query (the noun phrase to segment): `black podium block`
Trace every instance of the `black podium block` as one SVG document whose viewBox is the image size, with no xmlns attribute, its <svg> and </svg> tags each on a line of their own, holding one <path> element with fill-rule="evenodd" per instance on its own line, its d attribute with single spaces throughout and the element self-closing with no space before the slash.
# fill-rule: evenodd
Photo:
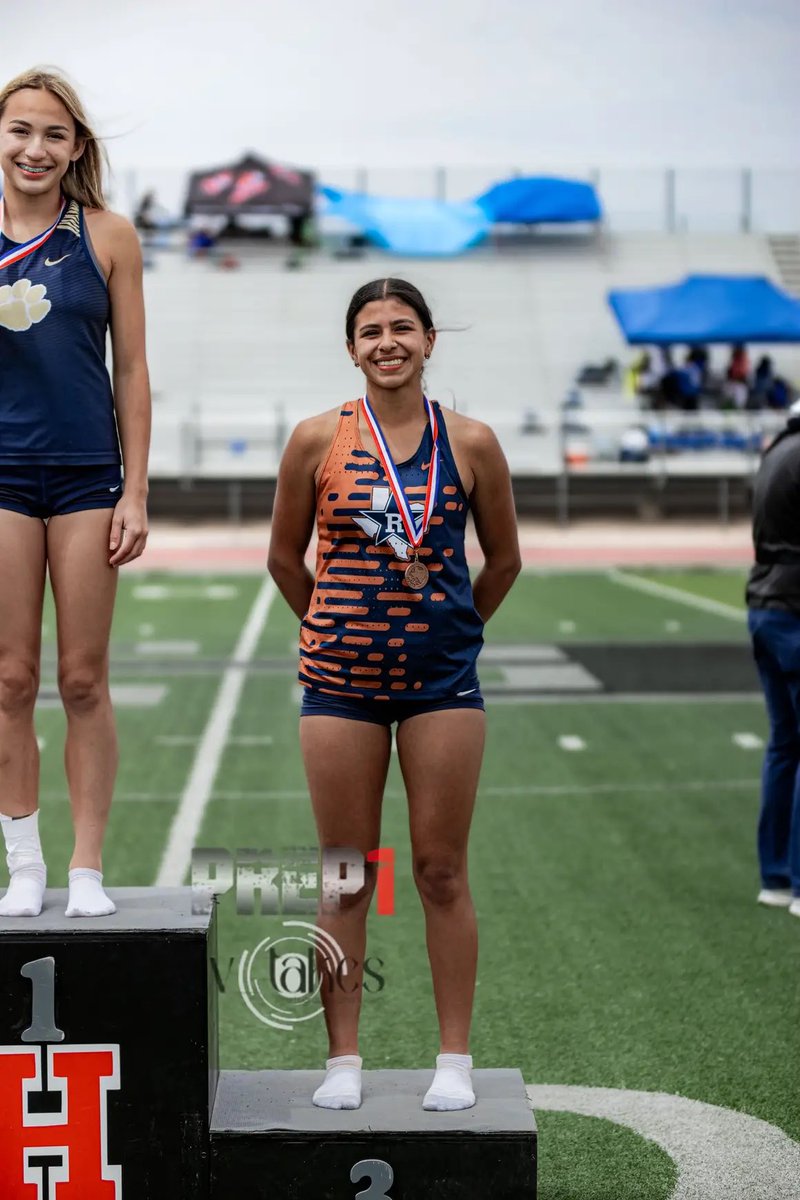
<svg viewBox="0 0 800 1200">
<path fill-rule="evenodd" d="M 102 918 L 65 918 L 66 891 L 47 890 L 44 910 L 38 918 L 0 918 L 0 1195 L 3 1200 L 35 1200 L 56 1196 L 62 1200 L 207 1200 L 209 1117 L 218 1084 L 217 993 L 211 964 L 216 955 L 215 915 L 192 915 L 190 887 L 169 889 L 123 888 L 110 890 L 118 913 Z"/>
<path fill-rule="evenodd" d="M 313 1107 L 311 1095 L 324 1076 L 320 1071 L 221 1072 L 211 1127 L 212 1200 L 244 1196 L 251 1200 L 417 1200 L 488 1200 L 536 1200 L 536 1127 L 519 1070 L 477 1070 L 473 1072 L 477 1102 L 473 1109 L 450 1113 L 428 1113 L 420 1107 L 433 1071 L 365 1071 L 361 1108 L 354 1111 L 330 1111 Z"/>
</svg>

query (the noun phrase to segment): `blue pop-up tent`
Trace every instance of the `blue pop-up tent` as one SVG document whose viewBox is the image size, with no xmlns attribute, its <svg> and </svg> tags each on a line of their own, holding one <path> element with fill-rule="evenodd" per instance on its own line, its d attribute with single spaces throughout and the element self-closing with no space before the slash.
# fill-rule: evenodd
<svg viewBox="0 0 800 1200">
<path fill-rule="evenodd" d="M 595 188 L 589 183 L 552 177 L 529 177 L 511 179 L 495 185 L 475 200 L 494 223 L 530 224 L 548 222 L 566 223 L 599 220 L 602 214 L 600 202 Z"/>
<path fill-rule="evenodd" d="M 800 302 L 762 276 L 691 275 L 678 284 L 658 288 L 609 291 L 607 299 L 629 344 L 751 343 L 800 342 Z"/>
<path fill-rule="evenodd" d="M 416 256 L 451 255 L 462 251 L 482 240 L 490 229 L 490 222 L 482 208 L 473 202 L 451 203 L 422 199 L 380 197 L 348 192 L 324 186 L 321 191 L 328 201 L 327 212 L 342 218 L 364 233 L 373 243 L 395 253 Z"/>
</svg>

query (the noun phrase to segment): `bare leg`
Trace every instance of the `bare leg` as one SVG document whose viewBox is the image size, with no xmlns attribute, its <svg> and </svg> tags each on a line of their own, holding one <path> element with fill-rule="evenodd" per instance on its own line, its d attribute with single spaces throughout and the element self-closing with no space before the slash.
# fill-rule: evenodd
<svg viewBox="0 0 800 1200">
<path fill-rule="evenodd" d="M 51 518 L 47 531 L 47 550 L 51 580 L 56 603 L 59 658 L 59 687 L 67 718 L 65 761 L 76 841 L 70 867 L 101 869 L 102 846 L 110 808 L 118 761 L 117 739 L 108 681 L 108 648 L 118 572 L 108 565 L 107 555 L 112 509 L 85 511 Z"/>
<path fill-rule="evenodd" d="M 414 716 L 398 726 L 397 746 L 400 764 L 408 794 L 414 875 L 425 912 L 427 944 L 440 1029 L 441 1053 L 467 1054 L 477 965 L 477 932 L 475 914 L 468 883 L 467 846 L 483 751 L 485 732 L 485 714 L 478 709 L 453 709 Z"/>
<path fill-rule="evenodd" d="M 45 578 L 45 528 L 41 520 L 0 508 L 0 812 L 9 817 L 20 817 L 33 813 L 38 804 L 39 754 L 34 729 L 34 707 L 39 684 L 42 609 Z"/>
<path fill-rule="evenodd" d="M 34 707 L 38 689 L 42 608 L 45 574 L 45 538 L 43 521 L 0 508 L 0 821 L 10 877 L 9 887 L 0 903 L 0 916 L 33 917 L 41 911 L 47 874 L 39 840 L 38 817 L 39 754 L 34 729 Z"/>
<path fill-rule="evenodd" d="M 379 845 L 381 805 L 390 756 L 391 738 L 389 728 L 371 723 L 315 714 L 300 719 L 300 740 L 321 848 L 351 846 L 365 855 Z M 359 893 L 343 900 L 340 910 L 334 914 L 320 911 L 317 924 L 334 938 L 346 956 L 358 964 L 347 978 L 352 991 L 322 987 L 330 1057 L 358 1054 L 358 1030 L 366 940 L 366 918 L 376 880 L 373 864 L 366 864 L 365 886 Z"/>
</svg>

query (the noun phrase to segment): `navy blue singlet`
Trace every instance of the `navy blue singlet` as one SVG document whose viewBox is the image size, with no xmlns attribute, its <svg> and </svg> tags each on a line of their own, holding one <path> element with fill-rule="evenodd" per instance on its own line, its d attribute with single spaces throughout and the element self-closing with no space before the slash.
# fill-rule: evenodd
<svg viewBox="0 0 800 1200">
<path fill-rule="evenodd" d="M 315 587 L 300 633 L 300 682 L 323 693 L 386 700 L 428 700 L 473 694 L 478 688 L 476 661 L 482 645 L 483 623 L 474 605 L 464 546 L 465 526 L 469 508 L 453 456 L 441 407 L 436 403 L 441 457 L 438 500 L 420 551 L 420 559 L 430 569 L 429 583 L 415 591 L 403 579 L 411 551 L 382 464 L 363 447 L 358 429 L 358 403 L 345 404 L 317 487 L 317 555 Z M 413 512 L 419 513 L 423 505 L 433 445 L 428 425 L 415 456 L 396 467 Z"/>
<path fill-rule="evenodd" d="M 0 269 L 0 465 L 85 465 L 121 462 L 111 384 L 105 360 L 109 309 L 107 285 L 88 241 L 82 205 L 71 199 L 57 228 L 41 247 L 15 264 Z M 14 243 L 0 233 L 0 255 L 14 249 Z"/>
</svg>

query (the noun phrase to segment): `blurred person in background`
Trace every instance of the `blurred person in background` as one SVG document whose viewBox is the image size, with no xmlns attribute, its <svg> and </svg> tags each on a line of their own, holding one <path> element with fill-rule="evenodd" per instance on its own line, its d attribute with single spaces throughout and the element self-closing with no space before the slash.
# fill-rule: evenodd
<svg viewBox="0 0 800 1200">
<path fill-rule="evenodd" d="M 697 360 L 694 350 L 690 348 L 687 352 L 683 365 L 673 372 L 667 379 L 674 377 L 673 394 L 673 403 L 685 411 L 696 411 L 699 407 L 700 397 L 703 380 L 703 373 L 700 365 Z"/>
<path fill-rule="evenodd" d="M 775 378 L 771 356 L 765 355 L 759 359 L 755 369 L 747 407 L 754 409 L 759 409 L 767 406 L 769 402 L 769 397 L 773 387 Z"/>
<path fill-rule="evenodd" d="M 709 380 L 709 353 L 708 349 L 705 345 L 700 344 L 691 346 L 687 355 L 687 363 L 692 365 L 696 369 L 699 374 L 699 383 L 700 391 L 704 392 L 707 388 Z"/>
<path fill-rule="evenodd" d="M 134 227 L 145 233 L 155 231 L 158 227 L 158 208 L 155 191 L 149 190 L 142 196 L 136 208 L 133 219 Z"/>
<path fill-rule="evenodd" d="M 781 411 L 789 408 L 796 394 L 796 390 L 792 388 L 785 378 L 781 376 L 775 376 L 768 394 L 768 406 L 775 410 Z"/>
<path fill-rule="evenodd" d="M 732 345 L 730 358 L 725 373 L 725 381 L 723 393 L 733 407 L 740 410 L 745 408 L 748 399 L 750 375 L 750 363 L 746 348 L 742 342 Z"/>
<path fill-rule="evenodd" d="M 800 917 L 800 404 L 795 404 L 786 426 L 765 452 L 753 486 L 753 539 L 756 557 L 747 584 L 748 623 L 754 655 L 766 701 L 770 732 L 762 769 L 761 809 L 758 825 L 758 854 L 762 885 L 757 902 L 772 907 L 787 907 L 792 915 Z"/>
</svg>

